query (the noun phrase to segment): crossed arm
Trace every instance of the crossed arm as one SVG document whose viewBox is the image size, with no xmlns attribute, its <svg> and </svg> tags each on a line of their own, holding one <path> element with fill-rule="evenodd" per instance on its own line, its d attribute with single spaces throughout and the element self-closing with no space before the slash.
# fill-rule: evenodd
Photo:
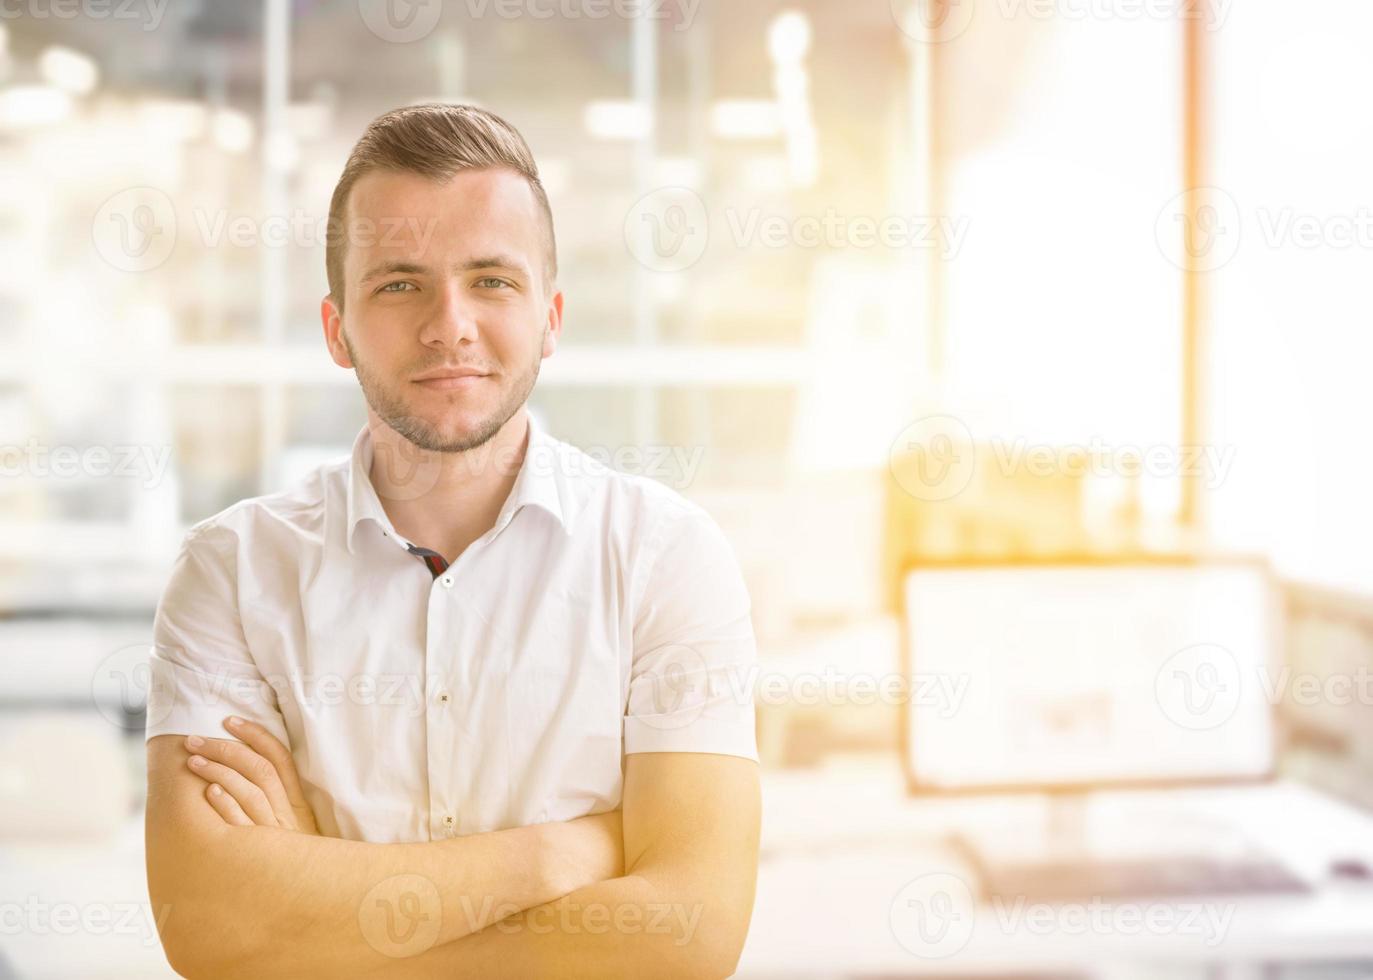
<svg viewBox="0 0 1373 980">
<path fill-rule="evenodd" d="M 234 730 L 235 739 L 207 739 L 192 750 L 181 736 L 157 736 L 148 742 L 149 782 L 147 837 L 149 888 L 154 906 L 168 910 L 161 936 L 173 968 L 189 977 L 531 977 L 598 977 L 652 973 L 664 977 L 721 977 L 734 971 L 753 905 L 760 813 L 757 764 L 745 758 L 701 753 L 644 753 L 627 756 L 622 811 L 423 844 L 376 844 L 319 837 L 287 749 L 263 728 L 247 721 Z M 193 755 L 207 761 L 192 768 Z"/>
</svg>

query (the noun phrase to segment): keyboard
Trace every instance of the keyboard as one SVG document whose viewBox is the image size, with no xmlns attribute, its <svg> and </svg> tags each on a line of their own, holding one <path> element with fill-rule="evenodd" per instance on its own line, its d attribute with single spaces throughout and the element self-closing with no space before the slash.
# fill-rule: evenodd
<svg viewBox="0 0 1373 980">
<path fill-rule="evenodd" d="M 1308 885 L 1274 860 L 1258 857 L 1244 860 L 1219 860 L 1171 858 L 1148 860 L 1091 860 L 1083 862 L 1051 862 L 981 868 L 982 883 L 987 896 L 1048 902 L 1102 899 L 1233 894 L 1294 894 L 1311 892 Z"/>
</svg>

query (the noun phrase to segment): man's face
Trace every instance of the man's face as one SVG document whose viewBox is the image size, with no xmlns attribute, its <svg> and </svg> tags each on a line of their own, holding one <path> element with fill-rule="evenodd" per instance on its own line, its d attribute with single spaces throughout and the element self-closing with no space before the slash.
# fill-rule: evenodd
<svg viewBox="0 0 1373 980">
<path fill-rule="evenodd" d="M 350 192 L 347 210 L 348 245 L 344 264 L 345 299 L 342 317 L 327 297 L 322 305 L 326 337 L 336 364 L 354 368 L 370 408 L 377 416 L 415 445 L 430 451 L 459 452 L 485 443 L 519 410 L 532 390 L 542 359 L 553 354 L 561 328 L 562 296 L 544 279 L 546 239 L 537 201 L 526 180 L 512 170 L 463 171 L 443 183 L 410 173 L 372 172 L 359 179 Z M 432 378 L 457 372 L 466 376 Z"/>
</svg>

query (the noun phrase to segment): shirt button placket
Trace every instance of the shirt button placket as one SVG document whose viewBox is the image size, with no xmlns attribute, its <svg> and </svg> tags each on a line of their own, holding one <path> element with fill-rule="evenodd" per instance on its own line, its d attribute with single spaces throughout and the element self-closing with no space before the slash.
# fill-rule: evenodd
<svg viewBox="0 0 1373 980">
<path fill-rule="evenodd" d="M 438 716 L 428 712 L 429 744 L 450 744 L 447 737 L 441 737 L 434 730 L 435 723 L 447 727 L 452 719 L 446 711 Z M 453 813 L 445 813 L 440 820 L 443 833 L 450 837 L 457 835 L 457 819 Z M 434 697 L 434 704 L 440 708 L 446 709 L 451 705 L 452 699 L 451 692 L 441 689 Z M 455 584 L 451 571 L 446 570 L 436 580 L 445 590 L 451 590 Z M 444 759 L 441 769 L 451 774 L 451 759 Z M 435 650 L 431 648 L 427 652 L 427 662 L 434 664 Z M 431 786 L 434 773 L 431 759 Z M 445 792 L 444 805 L 448 802 Z"/>
</svg>

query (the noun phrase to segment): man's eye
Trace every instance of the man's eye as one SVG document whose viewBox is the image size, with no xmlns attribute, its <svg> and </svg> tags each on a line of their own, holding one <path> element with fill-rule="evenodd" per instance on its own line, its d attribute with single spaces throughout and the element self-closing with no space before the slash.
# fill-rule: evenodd
<svg viewBox="0 0 1373 980">
<path fill-rule="evenodd" d="M 489 285 L 494 284 L 500 287 L 507 287 L 510 285 L 504 280 L 493 277 L 485 277 L 478 280 L 478 285 Z"/>
<path fill-rule="evenodd" d="M 412 283 L 405 281 L 395 281 L 384 285 L 378 289 L 378 292 L 399 292 L 414 288 Z M 394 287 L 402 287 L 400 288 L 392 288 Z"/>
</svg>

